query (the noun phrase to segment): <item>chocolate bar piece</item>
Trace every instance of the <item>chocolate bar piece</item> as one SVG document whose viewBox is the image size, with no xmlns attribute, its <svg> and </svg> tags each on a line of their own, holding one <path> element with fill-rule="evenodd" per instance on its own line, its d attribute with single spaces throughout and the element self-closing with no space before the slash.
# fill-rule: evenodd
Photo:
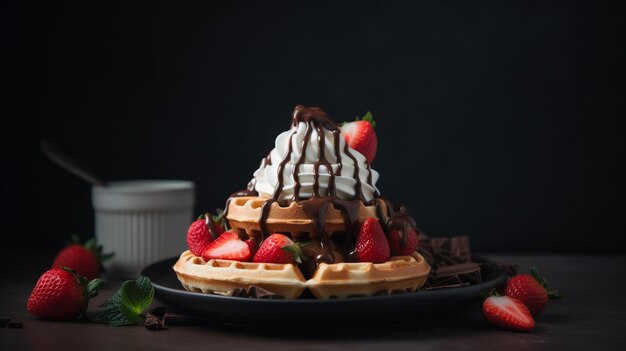
<svg viewBox="0 0 626 351">
<path fill-rule="evenodd" d="M 241 288 L 237 288 L 232 291 L 228 296 L 239 297 L 245 297 L 265 299 L 283 299 L 284 297 L 266 289 L 256 286 L 252 285 L 247 289 Z"/>
<path fill-rule="evenodd" d="M 165 307 L 158 307 L 151 310 L 146 313 L 146 319 L 144 325 L 147 329 L 152 330 L 162 330 L 164 327 L 164 323 Z"/>
</svg>

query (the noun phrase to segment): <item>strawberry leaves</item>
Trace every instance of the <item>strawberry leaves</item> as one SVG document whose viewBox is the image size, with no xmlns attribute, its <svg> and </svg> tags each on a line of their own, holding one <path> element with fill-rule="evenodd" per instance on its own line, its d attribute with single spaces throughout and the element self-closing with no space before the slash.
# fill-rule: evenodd
<svg viewBox="0 0 626 351">
<path fill-rule="evenodd" d="M 67 246 L 76 244 L 81 245 L 86 249 L 94 253 L 100 263 L 101 264 L 107 260 L 111 259 L 114 255 L 114 252 L 108 253 L 103 253 L 103 246 L 98 244 L 97 239 L 94 237 L 89 238 L 83 243 L 78 234 L 72 234 L 71 240 L 67 242 Z"/>
<path fill-rule="evenodd" d="M 548 289 L 546 279 L 540 275 L 536 267 L 531 267 L 531 274 L 534 279 L 546 290 L 550 299 L 559 299 L 563 296 L 559 293 L 558 289 Z"/>
<path fill-rule="evenodd" d="M 300 264 L 309 259 L 308 256 L 305 256 L 301 248 L 301 245 L 294 243 L 295 244 L 285 246 L 280 249 L 294 256 L 293 257 L 294 261 Z"/>
<path fill-rule="evenodd" d="M 135 280 L 129 280 L 124 282 L 119 290 L 110 298 L 106 302 L 100 310 L 96 312 L 92 319 L 96 322 L 105 323 L 114 326 L 120 326 L 136 324 L 140 319 L 140 315 L 149 307 L 152 302 L 154 294 L 154 289 L 148 277 L 141 276 Z"/>
<path fill-rule="evenodd" d="M 369 122 L 372 128 L 376 128 L 376 122 L 374 121 L 372 113 L 369 111 L 367 111 L 365 115 L 360 119 L 361 120 Z M 360 120 L 359 119 L 357 116 L 356 120 Z"/>
</svg>

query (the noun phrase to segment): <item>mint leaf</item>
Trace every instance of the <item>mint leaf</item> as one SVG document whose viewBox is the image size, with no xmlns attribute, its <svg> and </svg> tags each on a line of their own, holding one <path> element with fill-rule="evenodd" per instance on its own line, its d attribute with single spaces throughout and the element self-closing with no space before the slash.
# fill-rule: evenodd
<svg viewBox="0 0 626 351">
<path fill-rule="evenodd" d="M 152 302 L 154 293 L 154 289 L 148 277 L 140 276 L 136 281 L 127 281 L 122 285 L 121 292 L 122 304 L 136 314 L 139 315 L 149 307 Z"/>
<path fill-rule="evenodd" d="M 154 289 L 148 277 L 141 276 L 133 281 L 129 280 L 124 282 L 118 291 L 106 301 L 104 305 L 93 317 L 94 322 L 107 323 L 114 326 L 132 325 L 138 322 L 142 313 L 151 305 L 154 294 Z"/>
</svg>

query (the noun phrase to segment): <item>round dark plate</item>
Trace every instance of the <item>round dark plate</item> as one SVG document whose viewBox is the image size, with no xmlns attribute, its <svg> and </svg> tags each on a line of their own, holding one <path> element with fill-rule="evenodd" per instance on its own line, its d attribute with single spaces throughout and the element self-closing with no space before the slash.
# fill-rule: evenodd
<svg viewBox="0 0 626 351">
<path fill-rule="evenodd" d="M 477 302 L 483 292 L 502 286 L 506 280 L 506 275 L 501 269 L 482 269 L 484 282 L 464 287 L 384 296 L 362 297 L 326 300 L 308 299 L 285 300 L 281 299 L 259 299 L 221 296 L 185 291 L 172 268 L 178 257 L 174 257 L 151 264 L 142 270 L 142 274 L 150 279 L 154 286 L 156 299 L 166 306 L 180 312 L 201 317 L 217 323 L 257 326 L 274 326 L 281 325 L 302 327 L 307 324 L 318 325 L 340 325 L 344 323 L 370 325 L 381 325 L 411 322 L 428 319 L 439 316 L 443 313 L 453 311 Z M 476 262 L 490 262 L 477 256 L 472 258 Z"/>
</svg>

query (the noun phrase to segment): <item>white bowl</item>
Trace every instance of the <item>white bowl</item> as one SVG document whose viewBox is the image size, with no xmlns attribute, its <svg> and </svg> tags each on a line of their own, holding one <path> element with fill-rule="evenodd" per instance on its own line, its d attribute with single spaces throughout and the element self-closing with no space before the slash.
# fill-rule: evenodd
<svg viewBox="0 0 626 351">
<path fill-rule="evenodd" d="M 95 212 L 95 230 L 97 239 L 106 252 L 115 252 L 112 259 L 104 263 L 107 276 L 119 278 L 136 278 L 143 266 L 168 257 L 177 256 L 186 249 L 186 231 L 192 220 L 195 196 L 194 182 L 179 180 L 133 180 L 112 182 L 105 186 L 92 186 L 92 202 Z"/>
</svg>

